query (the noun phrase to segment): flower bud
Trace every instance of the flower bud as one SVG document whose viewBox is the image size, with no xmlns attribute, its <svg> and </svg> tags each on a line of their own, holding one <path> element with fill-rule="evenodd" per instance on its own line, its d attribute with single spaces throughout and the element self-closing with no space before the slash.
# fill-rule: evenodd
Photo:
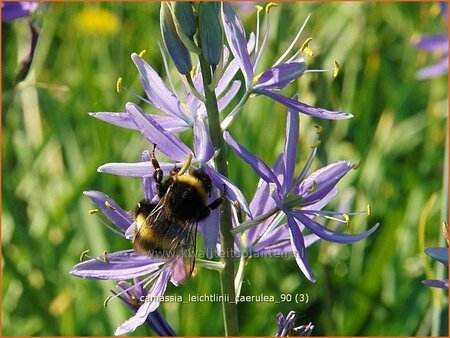
<svg viewBox="0 0 450 338">
<path fill-rule="evenodd" d="M 216 3 L 206 2 L 199 3 L 199 30 L 202 54 L 207 63 L 215 67 L 219 62 L 221 57 L 223 45 L 222 40 L 222 30 L 218 15 L 218 8 Z"/>
<path fill-rule="evenodd" d="M 185 75 L 189 73 L 192 68 L 192 64 L 190 54 L 188 50 L 181 40 L 177 33 L 169 4 L 165 2 L 161 3 L 160 18 L 161 31 L 164 43 L 169 54 L 177 69 L 181 74 Z"/>
<path fill-rule="evenodd" d="M 196 24 L 193 9 L 191 4 L 187 2 L 179 2 L 177 1 L 173 3 L 173 12 L 182 32 L 191 39 L 195 35 L 196 31 Z"/>
</svg>

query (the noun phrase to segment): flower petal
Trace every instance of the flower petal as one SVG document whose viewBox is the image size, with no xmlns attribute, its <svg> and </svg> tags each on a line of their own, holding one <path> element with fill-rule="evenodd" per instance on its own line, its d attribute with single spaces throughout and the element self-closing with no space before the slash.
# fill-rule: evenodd
<svg viewBox="0 0 450 338">
<path fill-rule="evenodd" d="M 148 296 L 151 301 L 145 301 L 143 305 L 141 305 L 135 315 L 123 323 L 118 327 L 114 333 L 116 335 L 122 335 L 128 333 L 134 332 L 137 327 L 141 325 L 146 321 L 147 317 L 150 313 L 154 311 L 158 308 L 160 303 L 159 298 L 162 297 L 166 289 L 167 283 L 170 278 L 170 270 L 167 268 L 162 270 L 161 274 L 152 286 L 148 294 Z"/>
<path fill-rule="evenodd" d="M 139 72 L 141 81 L 145 92 L 149 100 L 155 108 L 167 114 L 180 119 L 186 121 L 185 113 L 182 107 L 182 104 L 175 94 L 170 91 L 156 71 L 146 62 L 134 52 L 131 57 Z"/>
<path fill-rule="evenodd" d="M 443 52 L 448 51 L 448 35 L 446 34 L 439 34 L 441 35 L 426 36 L 421 38 L 415 45 L 419 48 L 423 50 L 434 52 Z"/>
<path fill-rule="evenodd" d="M 336 111 L 332 111 L 317 107 L 314 107 L 298 101 L 276 93 L 263 89 L 254 90 L 255 93 L 267 96 L 282 104 L 288 108 L 294 110 L 298 111 L 304 114 L 319 118 L 335 120 L 348 119 L 354 116 L 352 114 Z"/>
<path fill-rule="evenodd" d="M 107 254 L 107 262 L 101 257 L 82 262 L 74 266 L 70 272 L 73 275 L 84 278 L 90 278 L 106 280 L 125 280 L 149 274 L 159 269 L 168 259 L 158 259 L 149 257 L 149 256 L 136 254 L 133 250 L 126 250 Z"/>
<path fill-rule="evenodd" d="M 154 170 L 151 162 L 145 161 L 146 162 L 124 163 L 108 163 L 101 166 L 97 169 L 98 172 L 105 173 L 122 176 L 143 177 L 148 177 L 153 175 Z M 181 162 L 176 163 L 172 163 L 158 162 L 163 172 L 166 176 L 176 167 L 180 168 L 183 163 Z"/>
<path fill-rule="evenodd" d="M 302 223 L 306 227 L 312 232 L 322 239 L 332 242 L 339 243 L 353 243 L 361 240 L 367 237 L 373 233 L 378 227 L 379 223 L 375 224 L 372 228 L 365 232 L 358 234 L 350 234 L 338 233 L 327 228 L 303 214 L 301 211 L 292 211 L 294 217 Z"/>
<path fill-rule="evenodd" d="M 196 118 L 194 121 L 194 150 L 196 157 L 200 163 L 200 167 L 204 163 L 211 159 L 214 154 L 214 148 L 211 140 L 209 131 L 206 122 L 203 118 Z"/>
<path fill-rule="evenodd" d="M 322 199 L 334 188 L 341 178 L 351 170 L 354 166 L 350 161 L 339 161 L 315 171 L 304 180 L 300 184 L 294 192 L 302 197 L 302 205 L 306 206 L 317 203 Z"/>
<path fill-rule="evenodd" d="M 448 72 L 448 55 L 438 62 L 432 65 L 423 68 L 418 72 L 417 77 L 421 79 L 424 79 L 440 75 Z"/>
<path fill-rule="evenodd" d="M 310 268 L 306 256 L 306 252 L 305 247 L 304 238 L 299 228 L 295 219 L 290 214 L 286 214 L 287 217 L 291 243 L 295 259 L 300 269 L 307 278 L 309 280 L 314 283 L 316 281 L 315 277 Z"/>
<path fill-rule="evenodd" d="M 449 286 L 448 279 L 443 279 L 445 280 L 426 280 L 422 281 L 422 284 L 426 285 L 426 286 L 438 288 L 444 289 L 448 289 Z"/>
<path fill-rule="evenodd" d="M 281 186 L 277 178 L 271 169 L 260 159 L 255 155 L 248 150 L 233 139 L 229 133 L 230 132 L 224 131 L 224 140 L 235 152 L 239 156 L 253 168 L 259 176 L 269 183 L 275 183 L 278 189 L 281 193 Z"/>
<path fill-rule="evenodd" d="M 292 61 L 275 66 L 268 69 L 261 74 L 253 88 L 253 90 L 263 89 L 264 90 L 278 90 L 282 89 L 292 82 L 296 80 L 301 77 L 306 69 L 306 63 L 301 59 L 297 59 L 299 60 Z"/>
<path fill-rule="evenodd" d="M 143 177 L 143 189 L 144 195 L 146 200 L 150 201 L 154 200 L 153 199 L 157 194 L 155 190 L 156 186 L 155 185 L 156 183 L 154 179 L 152 174 L 152 176 L 147 176 Z M 151 155 L 149 151 L 148 150 L 144 150 L 141 157 L 142 161 L 145 162 L 150 163 L 151 159 Z"/>
<path fill-rule="evenodd" d="M 218 241 L 219 235 L 220 213 L 220 208 L 215 208 L 217 209 L 212 210 L 209 216 L 203 221 L 199 222 L 199 230 L 201 231 L 203 240 L 203 249 L 206 257 L 210 259 L 213 258 L 216 253 L 217 249 L 216 245 Z M 213 191 L 209 200 L 209 204 L 218 197 Z"/>
<path fill-rule="evenodd" d="M 151 115 L 145 114 L 141 108 L 132 103 L 126 103 L 126 110 L 130 115 L 141 133 L 151 144 L 157 144 L 157 149 L 172 159 L 178 161 L 183 162 L 187 154 L 192 152 L 180 139 L 166 131 L 155 121 Z"/>
<path fill-rule="evenodd" d="M 105 194 L 97 191 L 86 191 L 82 193 L 91 199 L 101 210 L 106 217 L 113 223 L 119 227 L 124 231 L 129 227 L 133 220 L 130 214 L 122 209 L 115 201 Z"/>
<path fill-rule="evenodd" d="M 444 247 L 432 247 L 428 248 L 425 248 L 425 253 L 431 257 L 437 260 L 443 264 L 446 265 L 448 265 L 448 248 Z"/>
<path fill-rule="evenodd" d="M 234 11 L 230 3 L 224 2 L 222 5 L 222 10 L 223 26 L 230 50 L 237 61 L 245 79 L 247 89 L 250 90 L 252 85 L 253 77 L 253 71 L 247 48 L 247 42 L 243 25 L 241 21 Z"/>
<path fill-rule="evenodd" d="M 284 169 L 284 173 L 283 194 L 286 194 L 291 188 L 291 183 L 292 185 L 296 161 L 297 146 L 299 135 L 299 115 L 297 111 L 289 110 L 288 111 L 286 123 L 286 134 L 283 157 Z M 295 95 L 292 99 L 298 99 Z"/>
<path fill-rule="evenodd" d="M 207 165 L 203 167 L 211 179 L 214 186 L 222 192 L 225 192 L 225 196 L 229 201 L 233 202 L 237 201 L 244 212 L 251 216 L 251 213 L 246 200 L 244 196 L 238 187 L 233 183 L 229 179 L 217 172 Z M 225 186 L 225 191 L 223 190 Z"/>
</svg>

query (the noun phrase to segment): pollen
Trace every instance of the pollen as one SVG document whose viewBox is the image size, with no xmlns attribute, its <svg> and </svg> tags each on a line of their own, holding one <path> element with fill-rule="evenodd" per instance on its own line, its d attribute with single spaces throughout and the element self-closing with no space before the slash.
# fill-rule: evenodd
<svg viewBox="0 0 450 338">
<path fill-rule="evenodd" d="M 105 201 L 104 203 L 106 207 L 112 210 L 116 210 L 117 209 L 113 207 L 109 202 L 110 201 Z"/>
<path fill-rule="evenodd" d="M 314 127 L 316 130 L 316 134 L 320 134 L 322 133 L 324 129 L 321 125 L 315 124 Z"/>
<path fill-rule="evenodd" d="M 310 188 L 307 189 L 308 192 L 311 193 L 315 192 L 317 189 L 318 185 L 316 181 L 313 181 L 313 183 Z"/>
<path fill-rule="evenodd" d="M 103 305 L 105 308 L 107 307 L 108 303 L 112 298 L 113 296 L 110 295 L 104 300 Z"/>
<path fill-rule="evenodd" d="M 321 140 L 318 140 L 312 144 L 311 145 L 310 147 L 313 148 L 318 148 L 321 144 Z"/>
<path fill-rule="evenodd" d="M 121 93 L 121 91 L 123 79 L 122 77 L 119 77 L 116 82 L 116 89 L 117 93 Z"/>
<path fill-rule="evenodd" d="M 371 210 L 372 212 L 370 204 L 367 204 L 366 211 L 367 215 L 367 219 L 371 214 Z"/>
<path fill-rule="evenodd" d="M 305 40 L 305 41 L 302 45 L 300 49 L 300 51 L 309 56 L 314 56 L 314 54 L 312 50 L 308 47 L 309 44 L 312 40 L 312 38 L 310 37 Z"/>
<path fill-rule="evenodd" d="M 273 7 L 278 7 L 278 4 L 273 2 L 270 2 L 266 7 L 266 13 L 268 14 Z"/>
<path fill-rule="evenodd" d="M 191 163 L 192 159 L 192 154 L 190 153 L 188 153 L 181 169 L 179 170 L 177 175 L 179 176 L 184 174 L 189 167 Z"/>
<path fill-rule="evenodd" d="M 262 11 L 264 8 L 262 6 L 258 5 L 257 5 L 254 7 L 257 9 L 258 13 Z"/>
<path fill-rule="evenodd" d="M 99 210 L 97 209 L 92 209 L 88 211 L 90 215 L 92 215 L 96 214 Z"/>
<path fill-rule="evenodd" d="M 349 215 L 344 213 L 343 216 L 344 219 L 346 224 L 347 224 L 347 227 L 351 226 L 350 225 L 350 219 Z"/>
<path fill-rule="evenodd" d="M 336 61 L 334 61 L 333 77 L 336 78 L 338 75 L 340 71 L 340 64 Z"/>
<path fill-rule="evenodd" d="M 109 263 L 110 262 L 108 256 L 108 252 L 106 251 L 104 251 L 102 257 L 103 260 L 107 263 Z"/>
<path fill-rule="evenodd" d="M 353 164 L 352 168 L 353 170 L 357 170 L 360 166 L 361 162 L 361 160 L 357 161 L 357 162 Z"/>
<path fill-rule="evenodd" d="M 144 50 L 143 50 L 138 54 L 140 58 L 141 57 L 142 58 L 146 52 L 145 48 Z"/>
<path fill-rule="evenodd" d="M 86 256 L 90 251 L 91 250 L 87 250 L 83 251 L 80 255 L 80 259 L 79 257 L 80 262 L 83 262 L 85 257 L 86 257 Z"/>
</svg>

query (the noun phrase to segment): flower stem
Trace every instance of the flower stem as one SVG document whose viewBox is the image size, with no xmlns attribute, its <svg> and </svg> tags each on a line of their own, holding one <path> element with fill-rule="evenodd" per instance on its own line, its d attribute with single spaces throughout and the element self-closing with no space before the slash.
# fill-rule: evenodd
<svg viewBox="0 0 450 338">
<path fill-rule="evenodd" d="M 220 274 L 222 294 L 227 296 L 223 298 L 231 301 L 222 301 L 225 329 L 226 336 L 238 336 L 238 328 L 237 307 L 235 303 L 234 272 L 234 263 L 232 255 L 234 244 L 234 238 L 232 234 L 231 208 L 229 203 L 226 202 L 222 204 L 220 223 L 220 229 L 222 240 L 222 249 L 224 253 L 222 260 L 224 267 Z M 218 155 L 214 158 L 216 170 L 224 176 L 228 176 L 228 169 L 223 145 L 224 143 L 220 122 L 217 100 L 214 90 L 209 87 L 212 81 L 211 69 L 202 56 L 199 56 L 205 95 L 206 99 L 205 104 L 208 116 L 209 126 L 211 138 L 214 148 L 219 150 Z"/>
</svg>

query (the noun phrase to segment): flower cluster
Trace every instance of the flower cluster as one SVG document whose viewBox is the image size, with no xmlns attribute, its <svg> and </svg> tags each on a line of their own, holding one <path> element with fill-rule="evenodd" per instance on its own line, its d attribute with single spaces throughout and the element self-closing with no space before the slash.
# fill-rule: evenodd
<svg viewBox="0 0 450 338">
<path fill-rule="evenodd" d="M 212 186 L 211 201 L 221 195 L 235 207 L 235 217 L 241 209 L 247 216 L 229 218 L 230 234 L 234 236 L 233 254 L 286 253 L 293 255 L 301 271 L 312 283 L 316 280 L 307 261 L 305 248 L 321 239 L 339 243 L 351 243 L 364 239 L 375 231 L 378 225 L 361 234 L 345 234 L 330 229 L 316 221 L 319 216 L 347 223 L 350 213 L 322 210 L 337 193 L 336 185 L 355 165 L 348 161 L 338 161 L 309 174 L 319 143 L 314 146 L 310 156 L 299 175 L 295 175 L 300 113 L 317 118 L 336 120 L 352 118 L 351 114 L 315 107 L 278 92 L 308 73 L 305 59 L 298 56 L 301 52 L 307 55 L 309 38 L 297 52 L 288 57 L 296 45 L 305 25 L 301 29 L 286 51 L 272 66 L 256 75 L 260 59 L 268 38 L 270 26 L 270 10 L 275 4 L 267 4 L 265 31 L 260 38 L 259 20 L 262 10 L 258 9 L 258 25 L 256 33 L 246 34 L 243 24 L 229 3 L 208 3 L 166 2 L 161 4 L 160 17 L 161 33 L 166 51 L 180 75 L 182 92 L 178 92 L 171 78 L 168 85 L 143 58 L 143 54 L 132 54 L 131 58 L 137 68 L 146 96 L 140 99 L 161 114 L 148 113 L 135 103 L 127 103 L 123 112 L 93 112 L 92 116 L 120 127 L 136 130 L 153 146 L 173 162 L 159 162 L 163 175 L 170 175 L 175 166 L 183 166 L 186 158 L 190 159 L 191 169 L 200 169 L 210 177 Z M 155 257 L 136 253 L 132 248 L 121 251 L 102 255 L 77 264 L 70 272 L 77 277 L 115 280 L 120 290 L 113 297 L 118 297 L 135 310 L 135 315 L 118 327 L 115 334 L 129 333 L 151 318 L 159 306 L 158 296 L 163 295 L 170 280 L 175 286 L 188 281 L 181 256 Z M 233 138 L 227 130 L 251 96 L 267 96 L 288 109 L 284 150 L 273 166 L 269 166 Z M 250 165 L 261 180 L 249 205 L 241 191 L 221 168 L 219 158 L 224 155 L 224 147 L 229 148 Z M 145 149 L 138 163 L 108 163 L 99 167 L 99 172 L 125 176 L 141 177 L 143 181 L 143 194 L 146 200 L 157 202 L 161 196 L 157 194 L 150 152 Z M 104 223 L 108 228 L 123 238 L 133 241 L 132 229 L 136 227 L 136 219 L 105 194 L 95 191 L 88 191 L 84 194 L 91 199 L 114 226 Z M 224 264 L 213 260 L 215 251 L 227 252 L 228 248 L 219 234 L 220 213 L 218 208 L 198 224 L 209 260 L 197 260 L 197 266 L 221 270 Z M 312 325 L 294 329 L 294 315 L 289 314 L 285 319 L 279 316 L 280 336 L 289 333 L 311 333 Z M 182 131 L 191 131 L 193 136 L 192 147 L 182 142 L 176 134 Z M 152 300 L 140 303 L 133 300 L 137 294 L 148 294 Z M 230 107 L 239 90 L 243 93 L 238 103 Z M 244 84 L 234 78 L 239 71 L 243 74 Z M 199 66 L 194 66 L 192 55 L 197 55 Z M 160 49 L 167 70 L 166 53 Z M 119 80 L 118 90 L 127 90 Z M 241 278 L 244 266 L 240 265 L 238 271 Z M 227 111 L 228 115 L 221 119 L 219 114 Z M 164 325 L 166 334 L 174 333 Z"/>
</svg>

